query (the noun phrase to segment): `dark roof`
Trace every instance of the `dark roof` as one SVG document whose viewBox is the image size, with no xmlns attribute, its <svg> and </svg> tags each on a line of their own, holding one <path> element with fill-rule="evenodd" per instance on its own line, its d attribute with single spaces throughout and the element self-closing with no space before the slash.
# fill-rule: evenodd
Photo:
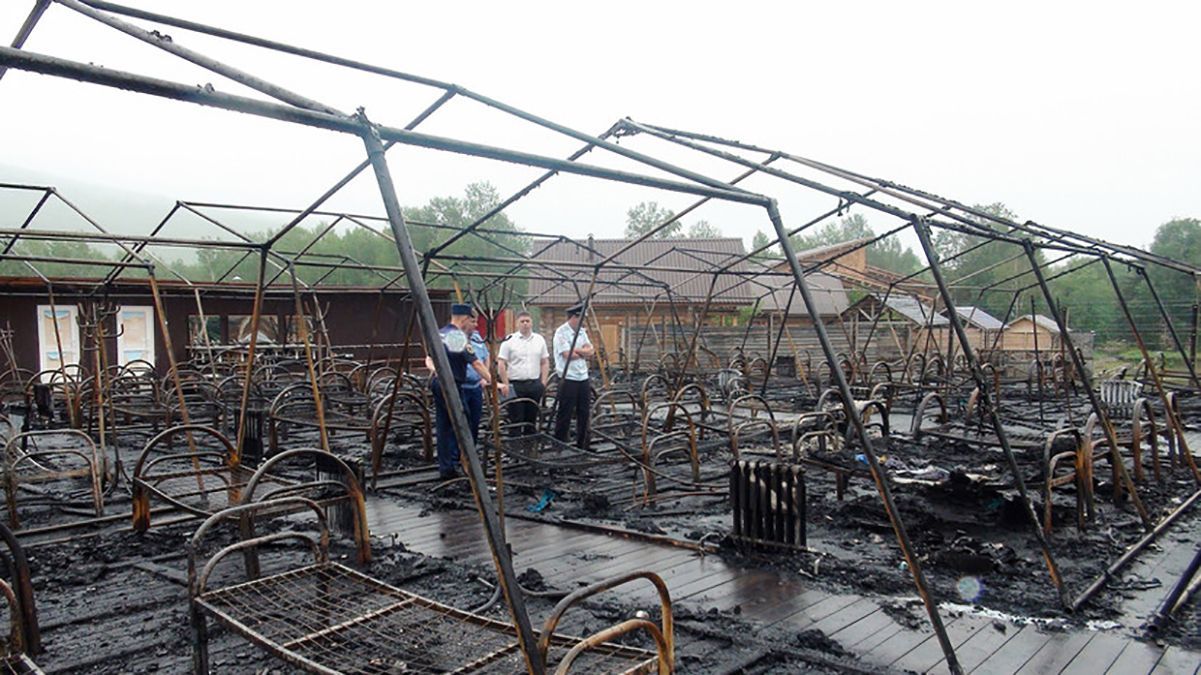
<svg viewBox="0 0 1201 675">
<path fill-rule="evenodd" d="M 887 294 L 887 299 L 876 293 L 869 293 L 856 303 L 855 307 L 867 308 L 873 314 L 879 311 L 882 303 L 887 309 L 897 313 L 917 325 L 945 326 L 950 323 L 946 317 L 935 312 L 932 307 L 921 301 L 917 296 L 900 294 Z"/>
<path fill-rule="evenodd" d="M 812 272 L 805 275 L 805 280 L 818 310 L 819 316 L 831 316 L 841 314 L 849 307 L 848 295 L 842 281 L 836 276 L 820 272 Z M 806 316 L 807 310 L 798 292 L 795 295 L 789 308 L 789 298 L 795 284 L 792 277 L 781 279 L 764 279 L 765 283 L 775 288 L 763 296 L 760 306 L 761 312 L 782 312 L 788 307 L 788 316 Z"/>
<path fill-rule="evenodd" d="M 945 316 L 934 314 L 933 308 L 926 305 L 914 296 L 900 296 L 892 295 L 885 302 L 887 307 L 903 315 L 914 323 L 938 326 L 949 325 L 949 321 Z"/>
<path fill-rule="evenodd" d="M 216 294 L 254 296 L 255 284 L 243 281 L 225 281 L 218 283 L 207 281 L 194 281 L 190 283 L 171 277 L 157 279 L 160 291 L 165 295 L 185 295 L 191 298 L 195 288 L 203 295 Z M 46 287 L 46 281 L 34 276 L 0 276 L 0 297 L 5 292 L 43 292 Z M 92 293 L 101 287 L 101 279 L 73 277 L 52 277 L 55 292 Z M 364 294 L 377 295 L 381 293 L 381 286 L 361 285 L 337 285 L 323 283 L 304 290 L 305 294 Z M 103 288 L 113 292 L 150 292 L 150 279 L 137 277 L 120 277 Z M 289 283 L 277 283 L 264 289 L 266 294 L 292 296 L 293 291 Z M 428 288 L 431 297 L 442 299 L 450 296 L 451 289 Z M 389 294 L 408 294 L 409 290 L 399 282 L 385 290 Z"/>
<path fill-rule="evenodd" d="M 676 300 L 699 303 L 704 301 L 713 278 L 711 272 L 745 255 L 742 238 L 673 238 L 669 239 L 650 239 L 633 246 L 615 259 L 614 264 L 637 268 L 637 274 L 625 269 L 603 268 L 598 276 L 593 302 L 599 304 L 642 304 L 660 294 L 665 283 Z M 575 304 L 587 290 L 592 271 L 586 268 L 561 268 L 556 271 L 573 279 L 579 285 L 539 278 L 530 279 L 528 292 L 532 305 Z M 595 239 L 592 243 L 597 255 L 590 257 L 586 242 L 560 241 L 533 259 L 549 262 L 557 261 L 586 262 L 600 261 L 628 245 L 632 239 Z M 755 296 L 763 292 L 750 283 L 739 283 L 746 277 L 723 273 L 718 278 L 714 291 L 714 305 L 751 305 Z M 529 270 L 540 277 L 550 277 L 550 271 L 533 265 Z M 738 263 L 731 271 L 747 271 L 751 269 L 746 263 Z M 670 267 L 670 271 L 653 269 Z"/>
<path fill-rule="evenodd" d="M 799 260 L 811 261 L 816 260 L 824 261 L 833 260 L 846 254 L 872 241 L 874 237 L 865 237 L 816 247 L 804 250 L 797 251 L 796 255 Z"/>
<path fill-rule="evenodd" d="M 965 321 L 977 328 L 988 330 L 1002 329 L 1004 325 L 1002 321 L 991 315 L 981 308 L 973 306 L 956 306 L 957 314 Z M 946 310 L 944 310 L 942 315 L 946 316 Z"/>
</svg>

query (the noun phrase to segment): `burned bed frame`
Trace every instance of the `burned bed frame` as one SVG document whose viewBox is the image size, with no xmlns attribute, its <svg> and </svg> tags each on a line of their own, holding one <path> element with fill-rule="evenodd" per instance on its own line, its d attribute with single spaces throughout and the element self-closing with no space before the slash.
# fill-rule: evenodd
<svg viewBox="0 0 1201 675">
<path fill-rule="evenodd" d="M 1032 507 L 1010 436 L 998 410 L 1000 390 L 990 386 L 989 364 L 968 339 L 931 228 L 1020 246 L 1031 268 L 985 292 L 1041 293 L 1067 344 L 1066 356 L 1093 413 L 1116 476 L 1148 529 L 1153 526 L 1120 454 L 1122 439 L 1086 368 L 1047 285 L 1049 261 L 1038 260 L 1037 250 L 1104 265 L 1143 356 L 1147 377 L 1161 402 L 1167 433 L 1200 486 L 1201 478 L 1163 376 L 1146 349 L 1111 269 L 1115 264 L 1133 269 L 1145 282 L 1186 366 L 1186 386 L 1201 389 L 1193 362 L 1145 271 L 1150 265 L 1193 276 L 1201 270 L 1151 253 L 1031 222 L 1016 223 L 938 196 L 775 149 L 623 119 L 598 136 L 571 129 L 459 86 L 101 0 L 38 0 L 11 48 L 0 48 L 0 77 L 7 67 L 74 79 L 350 135 L 361 139 L 368 158 L 266 242 L 240 241 L 204 244 L 160 236 L 161 224 L 149 237 L 114 236 L 90 220 L 99 232 L 85 237 L 118 245 L 126 252 L 121 262 L 90 262 L 109 269 L 109 282 L 129 268 L 147 272 L 159 305 L 154 268 L 171 269 L 144 250 L 148 244 L 223 246 L 259 258 L 251 336 L 242 365 L 253 374 L 262 296 L 269 266 L 290 276 L 299 316 L 303 314 L 296 266 L 367 269 L 410 285 L 422 334 L 444 386 L 450 386 L 449 365 L 440 347 L 426 282 L 439 276 L 457 281 L 487 278 L 477 290 L 482 295 L 519 277 L 540 276 L 576 289 L 585 303 L 602 287 L 653 292 L 672 303 L 672 290 L 645 275 L 646 266 L 622 264 L 620 254 L 677 222 L 681 216 L 712 199 L 761 208 L 774 233 L 774 241 L 739 259 L 718 264 L 700 276 L 732 275 L 775 292 L 767 282 L 784 281 L 812 319 L 822 354 L 815 369 L 808 362 L 801 370 L 808 396 L 820 397 L 824 388 L 834 389 L 833 406 L 841 406 L 847 436 L 858 444 L 951 671 L 960 669 L 913 547 L 892 498 L 893 486 L 881 465 L 860 401 L 877 398 L 854 390 L 882 370 L 866 361 L 867 344 L 856 344 L 851 355 L 835 349 L 805 276 L 832 266 L 834 260 L 800 261 L 790 237 L 854 206 L 887 215 L 900 223 L 872 241 L 910 230 L 918 237 L 932 279 L 960 353 L 943 357 L 927 347 L 896 366 L 904 379 L 887 378 L 919 397 L 958 375 L 978 390 L 976 405 L 1004 454 L 1056 592 L 1067 607 L 1078 607 L 1105 584 L 1102 578 L 1072 599 L 1060 577 L 1044 524 Z M 693 195 L 700 199 L 615 253 L 580 263 L 539 260 L 536 255 L 459 260 L 445 248 L 468 235 L 492 242 L 486 220 L 560 172 Z M 457 231 L 417 260 L 384 153 L 398 143 L 538 167 L 546 172 L 486 216 Z M 128 23 L 122 16 L 200 33 L 437 90 L 440 96 L 403 128 L 376 124 L 361 111 L 350 115 L 190 50 L 181 40 Z M 43 13 L 52 5 L 69 9 L 260 92 L 275 101 L 233 95 L 21 50 Z M 319 209 L 341 187 L 370 167 L 380 188 L 388 231 L 376 233 L 398 248 L 400 267 L 368 266 L 347 259 L 333 264 L 302 252 L 289 256 L 272 249 L 282 235 Z M 466 98 L 584 144 L 566 160 L 420 133 L 415 128 L 454 98 Z M 485 475 L 457 398 L 446 391 L 452 419 L 520 648 L 530 654 L 536 641 L 514 574 L 497 513 L 485 485 Z M 705 432 L 671 397 L 680 395 L 705 359 L 721 362 L 698 338 L 713 297 L 712 285 L 689 338 L 660 360 L 668 414 L 683 416 L 684 434 L 665 426 L 656 431 L 688 445 L 688 462 L 695 466 L 694 436 Z M 774 199 L 737 186 L 750 175 L 764 175 L 837 201 L 835 207 L 798 227 L 788 229 Z M 739 167 L 739 176 L 721 181 L 630 148 L 642 134 Z M 737 361 L 747 394 L 765 395 L 782 341 L 776 337 L 771 353 Z M 317 362 L 303 321 L 298 322 L 322 452 L 330 450 Z M 593 150 L 611 153 L 673 176 L 665 179 L 577 161 Z M 72 238 L 25 228 L 0 230 L 9 241 L 3 256 L 32 266 L 45 261 L 11 251 L 20 238 Z M 241 377 L 242 390 L 230 446 L 242 449 L 253 377 Z M 741 266 L 778 244 L 788 271 L 748 271 Z M 83 389 L 71 386 L 64 370 L 56 386 L 73 418 Z M 183 425 L 191 424 L 178 368 L 171 362 L 172 387 Z M 509 273 L 472 273 L 472 264 L 511 265 Z M 645 399 L 639 415 L 649 443 L 653 433 Z M 912 276 L 886 284 L 888 294 L 914 280 Z M 535 658 L 526 664 L 531 673 L 545 673 L 545 665 Z M 652 467 L 656 454 L 643 447 L 642 465 Z M 562 240 L 561 235 L 530 235 L 538 239 Z M 757 425 L 778 435 L 777 424 Z M 1050 470 L 1050 483 L 1067 477 Z M 1081 434 L 1084 444 L 1097 444 L 1090 434 Z M 741 434 L 727 425 L 731 439 Z M 52 294 L 54 282 L 42 276 Z"/>
<path fill-rule="evenodd" d="M 546 667 L 555 666 L 555 672 L 668 673 L 675 671 L 671 601 L 664 583 L 656 575 L 643 572 L 627 573 L 572 592 L 557 605 L 538 636 L 538 644 L 523 648 L 511 624 L 457 609 L 386 584 L 329 559 L 329 534 L 323 509 L 314 502 L 292 496 L 229 508 L 215 514 L 198 527 L 188 546 L 188 572 L 194 672 L 209 673 L 207 616 L 217 619 L 222 625 L 297 669 L 314 673 L 365 673 L 418 672 L 509 673 L 526 669 L 530 660 Z M 661 624 L 644 619 L 630 619 L 585 638 L 568 637 L 555 632 L 566 611 L 581 601 L 618 586 L 644 579 L 652 583 L 660 599 Z M 216 588 L 211 576 L 221 561 L 234 554 L 253 555 L 259 547 L 292 541 L 305 543 L 313 563 L 265 576 L 251 577 L 243 582 Z M 201 560 L 198 553 L 207 534 L 222 525 L 233 526 L 264 514 L 305 508 L 316 515 L 319 536 L 315 539 L 291 530 L 262 535 L 236 542 Z M 648 634 L 657 646 L 652 652 L 611 642 L 634 631 Z"/>
<path fill-rule="evenodd" d="M 41 640 L 29 566 L 21 545 L 8 527 L 0 522 L 0 536 L 7 550 L 7 554 L 0 554 L 9 579 L 0 579 L 0 591 L 9 616 L 10 627 L 8 634 L 0 643 L 0 671 L 17 675 L 42 675 L 42 671 L 30 657 L 42 651 Z"/>
</svg>

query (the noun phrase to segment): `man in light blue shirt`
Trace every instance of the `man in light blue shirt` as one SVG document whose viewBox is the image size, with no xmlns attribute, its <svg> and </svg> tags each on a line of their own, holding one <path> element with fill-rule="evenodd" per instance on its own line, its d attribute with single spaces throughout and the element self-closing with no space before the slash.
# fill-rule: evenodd
<svg viewBox="0 0 1201 675">
<path fill-rule="evenodd" d="M 566 443 L 573 415 L 576 419 L 576 446 L 587 450 L 590 415 L 591 395 L 587 360 L 593 356 L 594 350 L 586 331 L 581 324 L 581 317 L 584 307 L 582 303 L 567 309 L 567 321 L 556 330 L 553 339 L 553 351 L 557 373 L 563 377 L 558 389 L 556 418 L 554 435 L 559 440 Z"/>
</svg>

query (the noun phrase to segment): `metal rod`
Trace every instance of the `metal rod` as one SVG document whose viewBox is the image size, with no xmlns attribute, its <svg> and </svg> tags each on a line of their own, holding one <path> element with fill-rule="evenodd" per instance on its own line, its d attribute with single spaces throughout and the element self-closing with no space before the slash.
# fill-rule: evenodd
<svg viewBox="0 0 1201 675">
<path fill-rule="evenodd" d="M 954 304 L 950 289 L 946 284 L 928 226 L 920 220 L 914 220 L 914 228 L 940 294 L 948 310 L 948 319 L 968 363 L 968 367 L 979 394 L 978 405 L 987 412 L 1010 469 L 1032 531 L 1039 544 L 1052 582 L 1062 602 L 1066 605 L 1068 598 L 1058 567 L 1037 515 L 1030 501 L 1024 479 L 1003 424 L 990 396 L 989 383 L 985 377 Z"/>
<path fill-rule="evenodd" d="M 247 432 L 247 416 L 253 379 L 257 343 L 262 310 L 264 287 L 268 255 L 268 250 L 264 247 L 260 252 L 257 278 L 252 306 L 251 324 L 250 328 L 251 332 L 247 348 L 243 387 L 237 421 L 237 428 L 235 450 L 235 463 L 240 463 L 241 455 Z M 231 336 L 231 341 L 236 341 L 236 337 Z"/>
<path fill-rule="evenodd" d="M 1151 529 L 1153 524 L 1121 457 L 1120 450 L 1115 431 L 1107 412 L 1094 389 L 1081 355 L 1075 348 L 1072 342 L 1068 327 L 1055 306 L 1054 298 L 1038 263 L 1033 242 L 1027 239 L 1025 245 L 1026 251 L 1040 288 L 1059 329 L 1061 340 L 1066 341 L 1069 354 L 1082 381 L 1085 392 L 1101 424 L 1111 450 L 1110 457 L 1120 481 L 1124 484 L 1145 528 Z"/>
<path fill-rule="evenodd" d="M 498 573 L 498 582 L 502 589 L 516 629 L 516 635 L 524 656 L 528 671 L 533 675 L 543 675 L 545 668 L 536 647 L 537 643 L 500 523 L 495 506 L 488 492 L 486 480 L 457 389 L 446 352 L 442 345 L 428 290 L 420 274 L 420 269 L 396 194 L 380 136 L 375 127 L 363 120 L 360 124 L 363 141 L 374 170 L 402 264 L 405 269 L 413 299 L 418 311 L 426 349 L 433 362 L 458 445 L 466 459 L 469 480 Z"/>
<path fill-rule="evenodd" d="M 1163 405 L 1166 417 L 1173 434 L 1177 437 L 1181 450 L 1196 482 L 1201 486 L 1201 473 L 1196 464 L 1187 440 L 1184 425 L 1179 418 L 1152 358 L 1148 350 L 1113 270 L 1108 256 L 1103 256 L 1102 261 L 1119 303 L 1120 308 L 1130 328 L 1145 365 Z M 1140 467 L 1135 471 L 1141 471 Z"/>
<path fill-rule="evenodd" d="M 682 387 L 685 375 L 694 357 L 698 340 L 712 302 L 714 291 L 719 275 L 715 273 L 712 278 L 703 306 L 696 319 L 696 328 L 692 336 L 686 356 L 682 363 L 674 385 L 674 391 L 678 391 Z M 674 409 L 670 412 L 674 414 Z"/>
<path fill-rule="evenodd" d="M 1196 345 L 1197 305 L 1194 303 L 1192 346 L 1187 356 L 1182 343 L 1169 314 L 1145 269 L 1137 266 L 1136 271 L 1142 277 L 1161 316 L 1165 323 L 1174 344 L 1184 363 L 1194 387 L 1201 388 L 1201 381 L 1198 377 L 1195 357 Z"/>
<path fill-rule="evenodd" d="M 318 382 L 319 378 L 314 362 L 313 351 L 309 336 L 308 324 L 294 269 L 290 273 L 293 292 L 295 319 L 305 358 L 306 368 L 309 378 L 310 390 L 314 400 L 315 414 L 318 425 L 321 447 L 326 452 L 330 452 L 328 430 L 326 425 L 323 398 Z"/>
<path fill-rule="evenodd" d="M 48 200 L 52 193 L 50 190 L 45 190 L 37 203 L 24 220 L 19 228 L 19 231 L 24 231 L 37 215 Z M 14 233 L 12 237 L 6 244 L 1 254 L 8 254 L 12 249 L 21 237 L 21 233 Z M 0 70 L 0 75 L 2 75 L 3 70 Z M 47 2 L 50 0 L 43 0 Z"/>
<path fill-rule="evenodd" d="M 789 292 L 789 296 L 783 313 L 780 322 L 780 326 L 773 344 L 772 344 L 763 384 L 760 392 L 762 396 L 766 396 L 768 384 L 771 372 L 774 366 L 779 346 L 785 332 L 792 305 L 796 294 L 796 287 L 794 284 Z M 769 313 L 769 317 L 773 315 Z"/>
<path fill-rule="evenodd" d="M 1178 602 L 1201 567 L 1201 546 L 1198 546 L 1196 553 L 1179 578 L 1148 622 L 1148 630 L 1157 631 L 1166 625 L 1174 611 Z"/>
<path fill-rule="evenodd" d="M 0 47 L 0 64 L 28 71 L 89 82 L 169 99 L 178 100 L 354 135 L 359 134 L 359 123 L 353 118 L 273 103 L 248 97 L 209 91 L 194 86 L 5 47 Z M 380 125 L 378 132 L 382 140 L 394 140 L 401 144 L 531 166 L 676 192 L 715 197 L 728 201 L 763 206 L 768 198 L 740 190 L 681 182 L 593 165 L 570 162 L 561 159 Z"/>
<path fill-rule="evenodd" d="M 12 48 L 21 48 L 32 32 L 45 10 L 49 5 L 49 0 L 37 0 L 10 45 Z M 0 65 L 0 78 L 1 80 L 8 69 Z"/>
<path fill-rule="evenodd" d="M 1165 517 L 1149 532 L 1142 537 L 1139 541 L 1127 548 L 1125 552 L 1105 569 L 1092 583 L 1073 600 L 1069 608 L 1073 612 L 1078 610 L 1086 603 L 1111 580 L 1114 576 L 1128 565 L 1136 556 L 1156 539 L 1182 515 L 1188 511 L 1201 497 L 1201 489 L 1194 493 L 1179 506 Z"/>
<path fill-rule="evenodd" d="M 861 442 L 871 473 L 902 552 L 950 670 L 955 675 L 961 675 L 963 671 L 956 657 L 954 647 L 947 634 L 934 599 L 930 592 L 919 560 L 914 551 L 904 524 L 893 500 L 891 490 L 863 421 L 854 404 L 854 398 L 844 374 L 838 366 L 838 358 L 820 316 L 820 312 L 804 278 L 804 274 L 773 199 L 767 208 L 768 214 L 779 238 L 781 248 L 792 272 L 803 302 L 813 322 L 816 333 L 837 388 L 842 397 L 845 414 Z"/>
</svg>

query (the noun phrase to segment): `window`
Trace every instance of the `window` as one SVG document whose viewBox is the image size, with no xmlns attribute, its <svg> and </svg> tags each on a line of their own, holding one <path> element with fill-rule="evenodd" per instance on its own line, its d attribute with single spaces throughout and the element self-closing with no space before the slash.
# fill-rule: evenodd
<svg viewBox="0 0 1201 675">
<path fill-rule="evenodd" d="M 205 347 L 209 345 L 222 345 L 221 316 L 206 316 L 202 329 L 201 316 L 191 314 L 188 318 L 189 334 L 189 344 L 195 347 Z"/>
<path fill-rule="evenodd" d="M 258 344 L 263 345 L 281 343 L 279 316 L 261 315 L 259 319 Z M 252 322 L 252 316 L 246 315 L 231 315 L 229 319 L 230 325 L 231 341 L 236 344 L 249 344 Z"/>
<path fill-rule="evenodd" d="M 299 330 L 300 326 L 300 317 L 293 315 L 288 317 L 287 327 L 288 329 L 287 340 L 287 344 L 292 345 L 298 345 L 302 342 Z M 311 344 L 315 339 L 316 323 L 312 317 L 306 315 L 304 318 L 308 338 Z"/>
<path fill-rule="evenodd" d="M 149 306 L 122 306 L 118 314 L 117 361 L 120 366 L 135 361 L 145 361 L 153 365 L 155 361 L 155 318 L 154 309 Z"/>
<path fill-rule="evenodd" d="M 58 307 L 53 313 L 49 305 L 37 306 L 40 370 L 57 370 L 65 365 L 78 364 L 80 357 L 80 334 L 77 321 L 77 310 L 74 306 Z M 61 340 L 61 355 L 59 345 Z"/>
</svg>

